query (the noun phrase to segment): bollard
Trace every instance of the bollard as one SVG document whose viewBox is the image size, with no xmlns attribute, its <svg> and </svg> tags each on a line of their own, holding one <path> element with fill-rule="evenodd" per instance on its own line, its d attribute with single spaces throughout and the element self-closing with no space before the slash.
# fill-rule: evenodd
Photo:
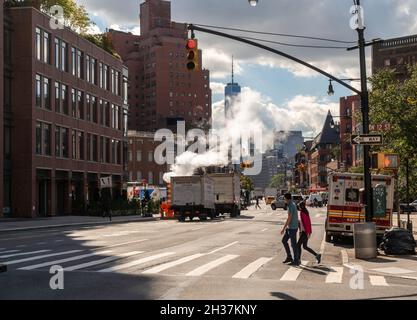
<svg viewBox="0 0 417 320">
<path fill-rule="evenodd" d="M 358 259 L 371 259 L 377 257 L 377 246 L 376 231 L 376 227 L 374 223 L 355 223 L 353 232 L 354 234 L 354 239 L 355 257 Z"/>
</svg>

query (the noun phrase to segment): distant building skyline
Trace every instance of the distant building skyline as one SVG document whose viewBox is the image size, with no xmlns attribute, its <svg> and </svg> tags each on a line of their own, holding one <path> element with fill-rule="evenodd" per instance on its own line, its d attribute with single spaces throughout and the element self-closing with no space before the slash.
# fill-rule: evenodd
<svg viewBox="0 0 417 320">
<path fill-rule="evenodd" d="M 241 87 L 238 83 L 234 82 L 234 58 L 232 55 L 232 65 L 231 82 L 226 85 L 225 90 L 225 115 L 226 119 L 227 119 L 233 118 L 233 110 L 231 110 L 231 106 L 233 102 L 234 99 L 240 95 L 241 91 Z"/>
</svg>

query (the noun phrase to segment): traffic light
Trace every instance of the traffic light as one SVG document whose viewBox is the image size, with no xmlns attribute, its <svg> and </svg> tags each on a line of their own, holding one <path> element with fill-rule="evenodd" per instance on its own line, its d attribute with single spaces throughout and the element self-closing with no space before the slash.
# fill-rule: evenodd
<svg viewBox="0 0 417 320">
<path fill-rule="evenodd" d="M 188 39 L 186 44 L 187 54 L 187 61 L 186 66 L 189 71 L 197 70 L 199 66 L 198 43 L 196 39 Z"/>
<path fill-rule="evenodd" d="M 371 165 L 372 169 L 397 169 L 399 166 L 399 158 L 397 154 L 388 153 L 384 153 L 380 152 L 381 153 L 373 153 L 372 156 Z"/>
</svg>

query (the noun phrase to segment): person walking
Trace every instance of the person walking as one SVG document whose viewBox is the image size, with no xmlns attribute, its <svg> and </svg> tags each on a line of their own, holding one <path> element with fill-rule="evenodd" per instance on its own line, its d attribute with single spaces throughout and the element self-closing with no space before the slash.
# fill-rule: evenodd
<svg viewBox="0 0 417 320">
<path fill-rule="evenodd" d="M 259 209 L 257 208 L 262 209 L 259 204 L 259 197 L 256 197 L 256 204 L 255 209 Z"/>
<path fill-rule="evenodd" d="M 282 242 L 286 252 L 287 256 L 283 263 L 290 263 L 290 265 L 300 265 L 300 257 L 298 248 L 297 243 L 297 233 L 299 226 L 299 222 L 297 209 L 296 204 L 292 201 L 292 197 L 290 193 L 286 193 L 284 196 L 285 201 L 287 205 L 288 211 L 288 217 L 284 226 L 280 234 L 283 235 Z M 293 252 L 293 257 L 288 244 L 289 239 L 291 241 L 291 245 Z"/>
<path fill-rule="evenodd" d="M 101 189 L 101 201 L 103 218 L 107 215 L 109 216 L 109 220 L 112 221 L 111 206 L 111 194 L 109 189 L 108 188 L 105 188 Z"/>
<path fill-rule="evenodd" d="M 312 233 L 312 227 L 311 220 L 310 218 L 308 209 L 306 207 L 304 202 L 299 203 L 300 211 L 300 236 L 297 244 L 300 257 L 301 258 L 302 247 L 304 248 L 303 249 L 314 255 L 319 265 L 321 261 L 321 254 L 317 254 L 314 250 L 309 247 L 308 246 L 308 241 Z"/>
</svg>

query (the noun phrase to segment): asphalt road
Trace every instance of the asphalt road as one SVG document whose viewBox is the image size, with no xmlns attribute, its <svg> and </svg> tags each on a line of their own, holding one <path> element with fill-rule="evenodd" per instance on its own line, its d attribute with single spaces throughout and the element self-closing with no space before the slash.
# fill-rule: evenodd
<svg viewBox="0 0 417 320">
<path fill-rule="evenodd" d="M 197 221 L 180 223 L 176 221 L 158 221 L 76 228 L 61 228 L 0 234 L 0 263 L 8 264 L 8 272 L 0 274 L 0 299 L 186 299 L 348 299 L 417 299 L 417 283 L 394 278 L 372 277 L 366 274 L 352 274 L 350 270 L 343 266 L 341 252 L 344 247 L 353 245 L 349 242 L 330 244 L 323 242 L 325 209 L 311 209 L 313 232 L 309 247 L 324 254 L 320 266 L 308 252 L 302 254 L 303 265 L 297 268 L 282 264 L 285 256 L 279 232 L 286 218 L 286 212 L 281 209 L 274 211 L 263 205 L 263 209 L 243 211 L 239 219 L 227 218 L 203 222 Z M 50 269 L 54 264 L 64 268 L 63 277 L 64 289 L 52 290 L 50 286 L 51 276 Z"/>
</svg>

